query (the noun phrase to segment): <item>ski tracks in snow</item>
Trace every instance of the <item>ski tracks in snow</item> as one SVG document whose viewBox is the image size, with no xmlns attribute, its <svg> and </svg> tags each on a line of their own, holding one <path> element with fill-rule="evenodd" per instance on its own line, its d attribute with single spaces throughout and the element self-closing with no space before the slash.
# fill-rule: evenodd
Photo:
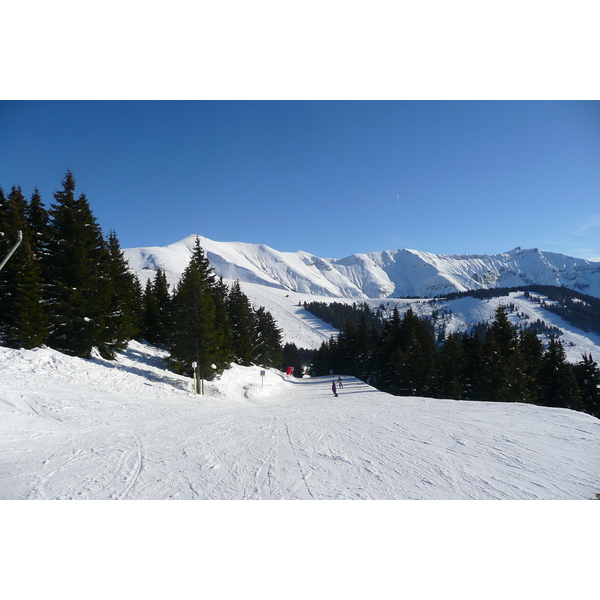
<svg viewBox="0 0 600 600">
<path fill-rule="evenodd" d="M 6 375 L 0 384 L 0 499 L 177 499 L 236 500 L 271 499 L 586 499 L 597 490 L 600 459 L 600 422 L 587 415 L 570 411 L 525 405 L 393 397 L 377 391 L 358 380 L 347 377 L 337 399 L 331 395 L 331 378 L 296 380 L 269 373 L 263 390 L 256 370 L 239 368 L 218 388 L 201 398 L 184 391 L 184 379 L 170 381 L 158 371 L 152 380 L 115 368 L 58 355 L 49 351 L 29 352 L 5 351 L 10 361 L 1 364 Z M 31 364 L 38 365 L 35 390 L 31 390 Z"/>
</svg>

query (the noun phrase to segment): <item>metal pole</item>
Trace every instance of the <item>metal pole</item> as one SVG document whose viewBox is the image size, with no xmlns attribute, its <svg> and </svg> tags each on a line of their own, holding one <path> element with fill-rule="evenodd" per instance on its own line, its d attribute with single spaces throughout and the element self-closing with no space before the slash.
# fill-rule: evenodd
<svg viewBox="0 0 600 600">
<path fill-rule="evenodd" d="M 23 238 L 22 231 L 19 230 L 17 233 L 17 237 L 18 237 L 17 241 L 0 264 L 0 271 L 4 267 L 7 262 L 16 250 L 20 244 Z"/>
</svg>

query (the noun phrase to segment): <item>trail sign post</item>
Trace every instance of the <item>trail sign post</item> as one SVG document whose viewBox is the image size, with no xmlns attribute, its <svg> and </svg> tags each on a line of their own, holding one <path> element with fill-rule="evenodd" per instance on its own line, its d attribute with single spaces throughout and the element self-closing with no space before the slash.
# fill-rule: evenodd
<svg viewBox="0 0 600 600">
<path fill-rule="evenodd" d="M 264 387 L 264 378 L 266 373 L 265 370 L 261 370 L 260 372 L 262 384 L 261 383 L 261 387 Z"/>
<path fill-rule="evenodd" d="M 193 385 L 194 391 L 194 395 L 197 395 L 197 388 L 198 390 L 197 383 L 197 368 L 198 364 L 195 360 L 192 364 L 194 376 L 194 381 Z"/>
</svg>

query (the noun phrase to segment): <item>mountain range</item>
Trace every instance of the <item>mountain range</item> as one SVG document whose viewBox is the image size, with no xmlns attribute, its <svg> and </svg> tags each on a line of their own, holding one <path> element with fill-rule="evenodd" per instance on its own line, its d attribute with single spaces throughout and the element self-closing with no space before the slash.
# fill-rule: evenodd
<svg viewBox="0 0 600 600">
<path fill-rule="evenodd" d="M 264 245 L 239 242 L 217 242 L 201 236 L 193 235 L 168 246 L 124 249 L 124 254 L 132 269 L 140 275 L 143 282 L 159 268 L 164 270 L 170 283 L 176 283 L 189 261 L 197 237 L 216 273 L 224 278 L 300 293 L 337 298 L 363 299 L 397 297 L 433 297 L 455 292 L 494 288 L 510 288 L 533 285 L 563 286 L 595 297 L 600 297 L 600 263 L 536 249 L 518 248 L 498 255 L 440 255 L 416 250 L 402 249 L 351 255 L 342 259 L 322 258 L 304 251 L 282 252 Z"/>
</svg>

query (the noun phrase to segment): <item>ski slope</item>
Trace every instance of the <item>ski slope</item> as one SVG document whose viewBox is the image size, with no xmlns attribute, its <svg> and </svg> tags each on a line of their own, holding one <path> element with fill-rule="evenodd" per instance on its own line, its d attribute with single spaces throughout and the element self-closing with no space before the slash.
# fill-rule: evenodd
<svg viewBox="0 0 600 600">
<path fill-rule="evenodd" d="M 207 383 L 204 396 L 193 396 L 190 380 L 163 370 L 160 350 L 133 341 L 116 362 L 76 359 L 45 348 L 29 351 L 0 348 L 0 499 L 87 499 L 309 500 L 532 499 L 581 500 L 593 498 L 600 485 L 600 421 L 583 413 L 521 404 L 482 403 L 395 397 L 379 392 L 360 381 L 348 377 L 337 399 L 332 396 L 330 378 L 294 379 L 270 369 L 262 379 L 259 368 L 234 366 L 218 381 Z"/>
</svg>

